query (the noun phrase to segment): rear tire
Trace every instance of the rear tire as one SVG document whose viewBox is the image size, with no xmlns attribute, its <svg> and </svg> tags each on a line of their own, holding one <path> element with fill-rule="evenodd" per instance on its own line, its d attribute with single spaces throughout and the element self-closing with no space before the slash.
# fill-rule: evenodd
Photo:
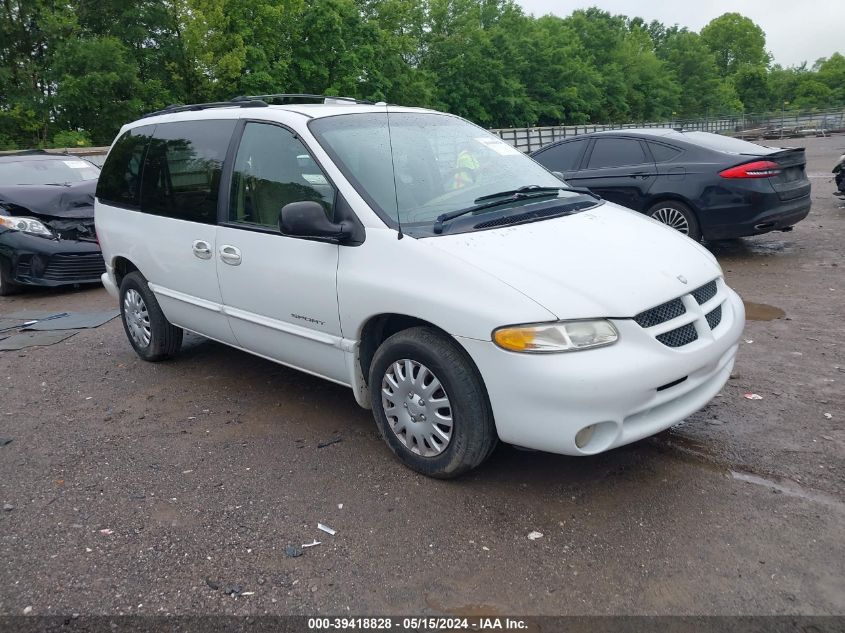
<svg viewBox="0 0 845 633">
<path fill-rule="evenodd" d="M 119 296 L 122 323 L 128 339 L 138 355 L 146 361 L 155 362 L 171 358 L 177 354 L 181 347 L 183 335 L 183 330 L 171 324 L 164 315 L 153 292 L 149 288 L 146 281 L 139 271 L 133 271 L 125 276 L 121 282 Z"/>
<path fill-rule="evenodd" d="M 3 259 L 0 259 L 0 296 L 8 296 L 19 293 L 22 287 L 18 284 L 14 283 L 11 278 L 11 265 Z"/>
<path fill-rule="evenodd" d="M 480 465 L 492 452 L 498 441 L 492 411 L 483 381 L 467 352 L 448 336 L 428 327 L 415 327 L 397 333 L 385 340 L 375 354 L 369 371 L 369 385 L 375 420 L 382 436 L 399 460 L 412 469 L 427 476 L 444 479 L 456 477 Z"/>
<path fill-rule="evenodd" d="M 694 212 L 686 205 L 680 202 L 672 200 L 667 200 L 656 203 L 646 211 L 646 215 L 660 222 L 665 224 L 696 241 L 700 241 L 702 236 L 699 224 Z"/>
</svg>

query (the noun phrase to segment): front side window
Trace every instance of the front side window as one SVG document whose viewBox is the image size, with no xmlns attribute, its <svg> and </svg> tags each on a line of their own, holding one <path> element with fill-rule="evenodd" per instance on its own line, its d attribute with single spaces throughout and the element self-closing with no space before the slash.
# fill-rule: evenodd
<svg viewBox="0 0 845 633">
<path fill-rule="evenodd" d="M 595 141 L 589 160 L 588 168 L 592 169 L 638 165 L 649 162 L 639 141 L 634 139 L 612 138 L 600 138 Z"/>
<path fill-rule="evenodd" d="M 536 156 L 536 160 L 551 170 L 563 172 L 576 169 L 580 163 L 580 157 L 587 141 L 584 139 L 560 143 L 542 151 Z"/>
<path fill-rule="evenodd" d="M 157 124 L 147 152 L 142 178 L 141 210 L 146 213 L 209 224 L 216 224 L 218 196 L 222 166 L 235 124 L 235 120 L 203 120 Z"/>
<path fill-rule="evenodd" d="M 278 227 L 279 214 L 283 206 L 289 203 L 303 201 L 316 201 L 322 205 L 331 220 L 333 216 L 334 189 L 300 140 L 286 129 L 275 125 L 251 122 L 246 124 L 239 146 L 233 170 L 228 220 L 232 222 L 245 223 L 274 228 Z"/>
<path fill-rule="evenodd" d="M 85 160 L 71 156 L 39 159 L 23 158 L 18 161 L 12 161 L 0 163 L 0 185 L 63 185 L 95 179 L 99 176 L 100 172 L 97 167 Z"/>
<path fill-rule="evenodd" d="M 114 144 L 108 156 L 97 184 L 96 196 L 102 201 L 109 203 L 130 207 L 138 207 L 140 203 L 141 170 L 145 152 L 153 131 L 153 126 L 145 126 L 126 131 Z"/>
<path fill-rule="evenodd" d="M 490 196 L 527 186 L 559 188 L 565 185 L 542 166 L 489 132 L 457 117 L 433 113 L 370 113 L 340 115 L 315 119 L 309 123 L 309 128 L 346 177 L 388 226 L 431 228 L 440 215 L 469 208 Z M 561 191 L 559 197 L 576 197 L 580 195 Z"/>
</svg>

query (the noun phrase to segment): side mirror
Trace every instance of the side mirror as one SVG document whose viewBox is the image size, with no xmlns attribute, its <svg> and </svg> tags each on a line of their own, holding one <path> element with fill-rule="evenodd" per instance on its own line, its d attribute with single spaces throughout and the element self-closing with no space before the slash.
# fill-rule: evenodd
<svg viewBox="0 0 845 633">
<path fill-rule="evenodd" d="M 322 205 L 314 201 L 303 201 L 286 204 L 282 208 L 279 215 L 279 227 L 282 235 L 331 243 L 342 244 L 349 240 L 352 235 L 352 228 L 348 222 L 333 223 L 327 218 L 325 210 Z"/>
<path fill-rule="evenodd" d="M 562 172 L 558 171 L 552 171 L 552 174 L 560 180 L 565 182 L 564 174 Z"/>
</svg>

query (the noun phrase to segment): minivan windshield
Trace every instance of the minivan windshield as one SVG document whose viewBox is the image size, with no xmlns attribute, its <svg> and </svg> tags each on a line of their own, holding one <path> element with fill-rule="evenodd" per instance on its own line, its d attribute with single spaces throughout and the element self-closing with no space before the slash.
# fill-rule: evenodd
<svg viewBox="0 0 845 633">
<path fill-rule="evenodd" d="M 476 206 L 479 201 L 527 187 L 534 189 L 552 188 L 551 196 L 579 198 L 584 194 L 557 190 L 567 185 L 537 163 L 496 136 L 462 119 L 447 114 L 402 112 L 378 113 L 369 112 L 340 115 L 311 120 L 308 127 L 347 178 L 388 225 L 395 228 L 399 219 L 403 227 L 432 227 L 440 216 Z M 476 213 L 508 208 L 507 198 L 501 206 L 492 205 Z"/>
</svg>

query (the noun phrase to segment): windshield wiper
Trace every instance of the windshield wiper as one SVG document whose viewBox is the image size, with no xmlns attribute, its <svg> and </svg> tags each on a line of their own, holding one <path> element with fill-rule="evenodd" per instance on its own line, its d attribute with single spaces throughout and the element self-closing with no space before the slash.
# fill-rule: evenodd
<svg viewBox="0 0 845 633">
<path fill-rule="evenodd" d="M 536 185 L 526 185 L 516 189 L 504 191 L 486 195 L 475 199 L 474 202 L 477 203 L 505 196 L 513 196 L 518 199 L 521 195 L 526 193 L 555 192 L 560 191 L 571 192 L 589 195 L 600 200 L 600 197 L 592 192 L 588 189 L 584 188 L 556 187 L 552 187 Z"/>
<path fill-rule="evenodd" d="M 598 200 L 602 198 L 587 189 L 559 187 L 542 187 L 535 185 L 528 185 L 515 190 L 491 194 L 477 198 L 474 202 L 487 201 L 466 208 L 442 214 L 437 217 L 433 229 L 434 233 L 439 234 L 443 232 L 443 223 L 464 215 L 512 202 L 525 199 L 555 196 L 560 191 L 573 192 L 592 196 Z"/>
</svg>

